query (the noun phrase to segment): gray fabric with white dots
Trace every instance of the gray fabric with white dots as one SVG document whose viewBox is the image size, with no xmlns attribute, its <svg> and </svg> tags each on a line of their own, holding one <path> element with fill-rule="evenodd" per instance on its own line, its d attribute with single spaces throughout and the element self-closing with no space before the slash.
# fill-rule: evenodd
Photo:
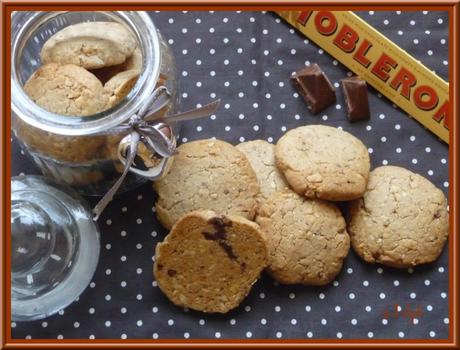
<svg viewBox="0 0 460 350">
<path fill-rule="evenodd" d="M 102 249 L 98 269 L 90 285 L 77 301 L 56 315 L 40 321 L 12 324 L 13 338 L 222 338 L 374 338 L 446 338 L 448 334 L 448 255 L 447 246 L 438 262 L 411 270 L 399 270 L 365 264 L 351 251 L 342 272 L 334 282 L 327 287 L 281 286 L 264 275 L 239 308 L 225 315 L 208 315 L 175 307 L 162 294 L 152 276 L 153 248 L 167 233 L 156 220 L 154 210 L 155 195 L 149 183 L 137 189 L 117 197 L 101 217 Z M 317 116 L 312 116 L 289 82 L 289 75 L 306 64 L 317 62 L 336 86 L 349 71 L 272 13 L 248 12 L 166 12 L 151 14 L 172 48 L 178 64 L 182 97 L 181 109 L 186 110 L 216 98 L 222 98 L 221 109 L 211 118 L 186 123 L 183 128 L 182 142 L 215 136 L 232 143 L 260 138 L 274 143 L 285 131 L 301 125 L 318 123 L 340 127 L 360 138 L 369 148 L 373 168 L 383 164 L 400 165 L 422 174 L 448 194 L 448 146 L 371 88 L 369 96 L 372 116 L 370 121 L 351 124 L 346 120 L 342 92 L 337 88 L 338 104 L 327 109 Z M 446 80 L 448 75 L 448 18 L 445 12 L 385 12 L 371 11 L 358 14 Z M 32 163 L 20 153 L 17 142 L 13 140 L 13 175 L 39 173 Z M 95 198 L 88 198 L 90 204 L 95 205 Z M 395 313 L 396 304 L 400 305 L 401 311 Z"/>
</svg>

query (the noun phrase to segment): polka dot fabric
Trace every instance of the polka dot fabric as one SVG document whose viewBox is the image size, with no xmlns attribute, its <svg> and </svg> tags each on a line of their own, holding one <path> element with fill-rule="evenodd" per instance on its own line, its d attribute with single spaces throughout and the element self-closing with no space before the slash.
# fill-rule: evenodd
<svg viewBox="0 0 460 350">
<path fill-rule="evenodd" d="M 239 308 L 225 315 L 208 315 L 176 307 L 162 294 L 153 278 L 154 247 L 167 233 L 156 220 L 154 205 L 156 197 L 149 183 L 131 192 L 117 196 L 100 219 L 102 235 L 102 249 L 98 269 L 90 285 L 77 301 L 56 315 L 40 321 L 12 324 L 13 338 L 87 338 L 149 339 L 238 338 L 249 339 L 325 338 L 342 339 L 353 338 L 378 339 L 447 338 L 449 324 L 448 301 L 448 252 L 446 248 L 437 263 L 413 269 L 400 270 L 365 264 L 351 251 L 337 280 L 325 287 L 281 286 L 264 275 Z M 361 139 L 367 145 L 372 158 L 372 167 L 388 164 L 404 166 L 425 176 L 448 194 L 448 147 L 406 114 L 371 88 L 369 96 L 372 116 L 369 121 L 351 124 L 346 119 L 342 94 L 338 84 L 340 79 L 351 73 L 333 58 L 270 12 L 217 12 L 164 12 L 151 14 L 174 52 L 179 70 L 183 111 L 221 97 L 222 104 L 218 112 L 207 119 L 188 122 L 183 125 L 181 143 L 212 136 L 235 143 L 260 138 L 275 143 L 285 131 L 302 125 L 319 123 L 343 128 Z M 448 18 L 445 12 L 410 12 L 404 13 L 369 11 L 358 14 L 445 79 L 448 74 Z M 291 73 L 313 62 L 319 63 L 337 89 L 337 104 L 313 117 L 289 81 Z M 21 152 L 13 139 L 13 174 L 38 172 Z M 89 197 L 90 204 L 95 205 L 95 199 Z"/>
</svg>

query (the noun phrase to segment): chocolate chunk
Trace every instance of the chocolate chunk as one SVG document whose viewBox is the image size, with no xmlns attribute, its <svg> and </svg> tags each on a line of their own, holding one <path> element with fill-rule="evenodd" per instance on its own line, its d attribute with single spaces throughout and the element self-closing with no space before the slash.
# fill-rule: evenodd
<svg viewBox="0 0 460 350">
<path fill-rule="evenodd" d="M 232 226 L 232 222 L 228 220 L 225 216 L 222 216 L 218 217 L 214 217 L 209 220 L 209 223 L 213 225 L 216 229 L 216 230 L 219 229 L 226 227 L 230 227 Z"/>
<path fill-rule="evenodd" d="M 177 271 L 172 269 L 168 269 L 167 272 L 168 276 L 173 277 L 177 274 Z"/>
<path fill-rule="evenodd" d="M 224 215 L 219 217 L 215 217 L 211 218 L 208 222 L 214 226 L 215 233 L 204 232 L 202 233 L 206 240 L 210 240 L 217 241 L 219 245 L 226 253 L 230 259 L 237 261 L 237 257 L 234 253 L 231 245 L 226 242 L 227 237 L 225 229 L 227 227 L 232 227 L 232 222 L 228 220 Z"/>
<path fill-rule="evenodd" d="M 325 74 L 317 64 L 313 64 L 295 73 L 291 78 L 295 86 L 307 104 L 312 113 L 316 114 L 322 110 L 336 102 L 335 90 L 331 83 Z"/>
<path fill-rule="evenodd" d="M 343 92 L 347 109 L 347 116 L 350 122 L 365 120 L 370 119 L 370 112 L 368 98 L 368 93 L 366 81 L 363 80 L 356 76 L 355 76 L 341 80 Z"/>
<path fill-rule="evenodd" d="M 237 260 L 237 256 L 235 255 L 231 246 L 231 245 L 226 242 L 222 240 L 221 240 L 218 242 L 221 247 L 226 253 L 229 257 L 231 259 L 236 261 Z"/>
<path fill-rule="evenodd" d="M 213 233 L 205 232 L 202 233 L 205 238 L 205 239 L 210 240 L 216 241 L 220 240 L 224 240 L 226 239 L 226 235 L 225 231 L 217 231 Z"/>
</svg>

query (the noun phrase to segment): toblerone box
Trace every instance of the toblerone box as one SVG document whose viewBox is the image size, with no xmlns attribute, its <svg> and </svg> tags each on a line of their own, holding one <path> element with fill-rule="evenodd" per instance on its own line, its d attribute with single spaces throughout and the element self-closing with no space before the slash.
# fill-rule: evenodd
<svg viewBox="0 0 460 350">
<path fill-rule="evenodd" d="M 281 11 L 277 14 L 313 41 L 388 98 L 444 141 L 449 144 L 449 85 L 426 67 L 380 33 L 374 29 L 352 12 L 346 11 Z"/>
</svg>

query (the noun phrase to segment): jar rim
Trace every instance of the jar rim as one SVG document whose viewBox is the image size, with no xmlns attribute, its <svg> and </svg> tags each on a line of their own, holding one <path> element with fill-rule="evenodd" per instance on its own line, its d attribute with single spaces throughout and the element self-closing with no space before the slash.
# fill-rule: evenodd
<svg viewBox="0 0 460 350">
<path fill-rule="evenodd" d="M 128 26 L 137 37 L 138 42 L 143 52 L 143 68 L 137 82 L 124 100 L 117 105 L 105 111 L 89 116 L 82 117 L 74 116 L 65 116 L 50 112 L 37 105 L 24 91 L 20 82 L 17 67 L 26 41 L 42 23 L 62 14 L 75 11 L 29 12 L 13 12 L 12 19 L 11 68 L 11 107 L 14 114 L 28 124 L 44 131 L 62 135 L 76 136 L 89 135 L 108 131 L 113 127 L 126 121 L 138 111 L 146 99 L 154 90 L 160 74 L 161 59 L 159 35 L 151 17 L 144 11 L 102 11 L 104 13 Z"/>
</svg>

